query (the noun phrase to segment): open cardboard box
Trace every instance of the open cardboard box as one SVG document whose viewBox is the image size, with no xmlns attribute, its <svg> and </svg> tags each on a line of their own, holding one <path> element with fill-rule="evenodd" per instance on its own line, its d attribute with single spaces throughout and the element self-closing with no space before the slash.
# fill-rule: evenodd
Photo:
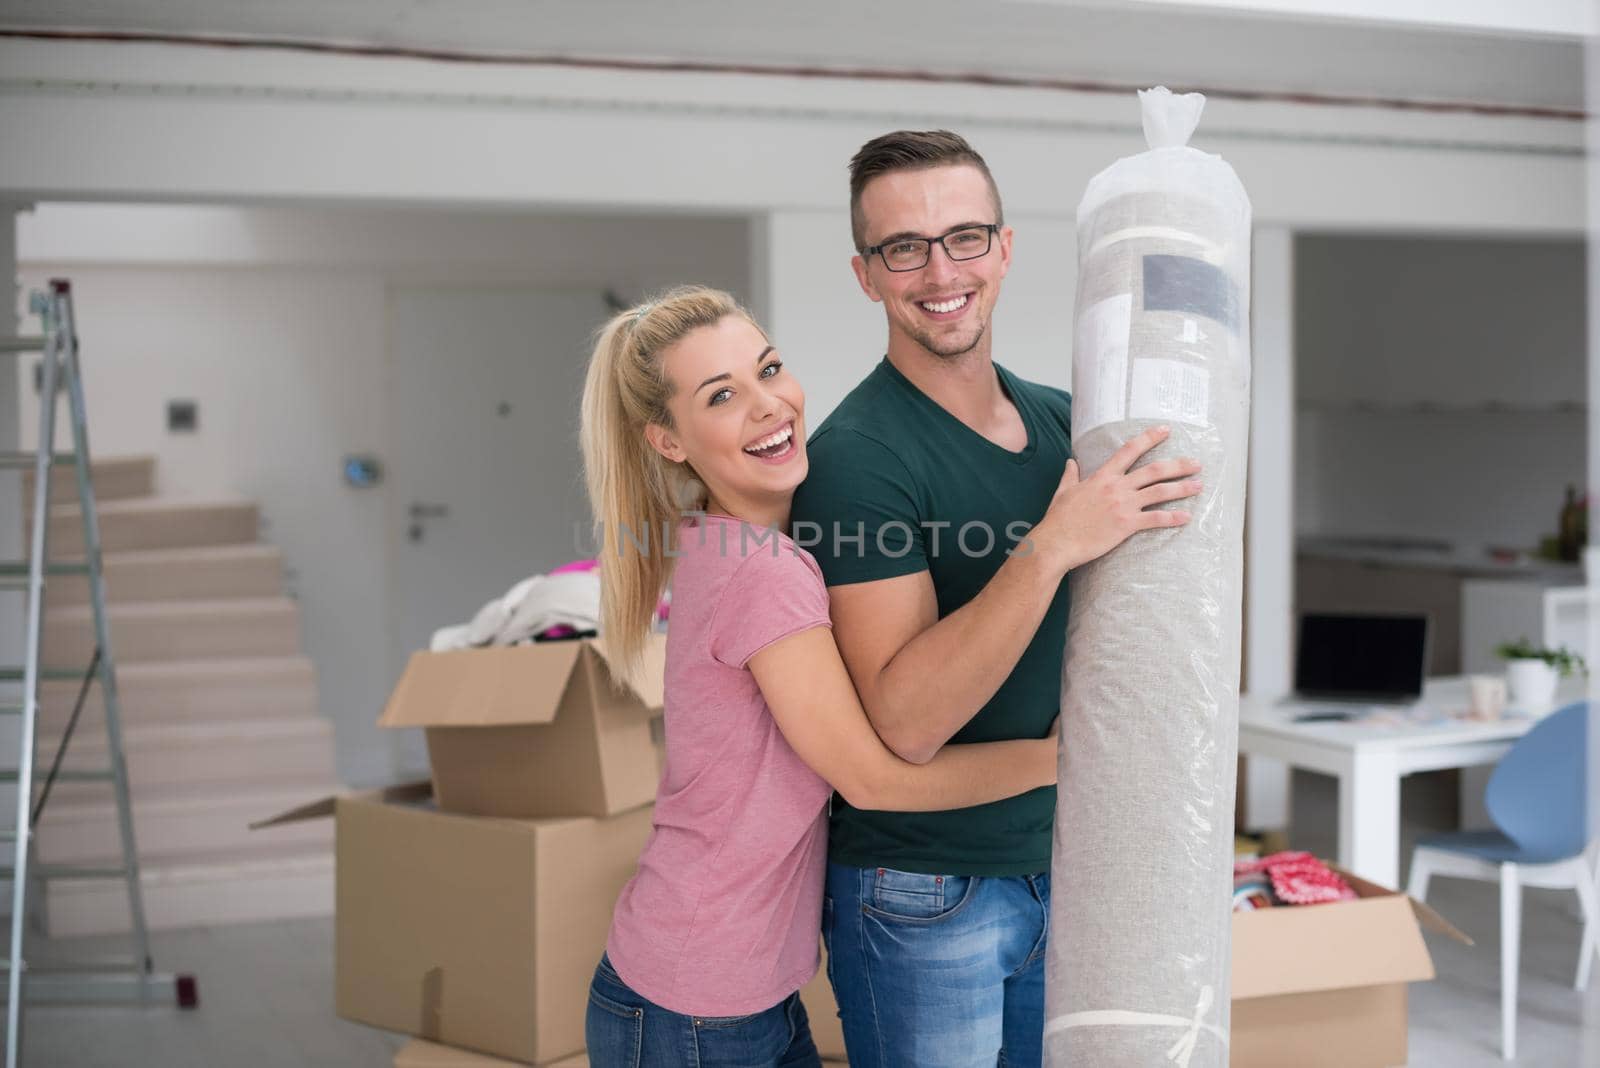
<svg viewBox="0 0 1600 1068">
<path fill-rule="evenodd" d="M 665 636 L 656 634 L 646 644 L 644 682 L 632 689 L 614 681 L 603 640 L 594 639 L 413 654 L 378 720 L 381 726 L 425 728 L 437 805 L 446 812 L 499 817 L 610 816 L 653 802 L 659 779 L 658 755 L 652 740 L 651 721 L 662 710 L 664 695 Z"/>
<path fill-rule="evenodd" d="M 514 1061 L 542 1065 L 583 1051 L 588 985 L 606 942 L 614 903 L 632 873 L 651 828 L 651 806 L 614 817 L 520 820 L 466 817 L 429 808 L 430 784 L 425 782 L 317 800 L 254 825 L 260 827 L 334 815 L 336 830 L 335 1008 L 343 1018 Z"/>
<path fill-rule="evenodd" d="M 1434 979 L 1434 969 L 1418 924 L 1468 944 L 1472 941 L 1432 909 L 1408 897 L 1337 869 L 1359 896 L 1359 900 L 1309 906 L 1278 907 L 1234 914 L 1232 924 L 1232 991 L 1231 1068 L 1393 1068 L 1407 1063 L 1407 983 Z"/>
</svg>

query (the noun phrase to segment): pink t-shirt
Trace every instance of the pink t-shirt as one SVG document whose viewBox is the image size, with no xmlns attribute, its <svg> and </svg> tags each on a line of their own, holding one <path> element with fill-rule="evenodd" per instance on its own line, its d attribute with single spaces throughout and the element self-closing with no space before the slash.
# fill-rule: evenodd
<svg viewBox="0 0 1600 1068">
<path fill-rule="evenodd" d="M 617 973 L 636 992 L 668 1010 L 692 1016 L 737 1016 L 767 1010 L 804 985 L 816 973 L 826 847 L 826 806 L 832 789 L 802 762 L 783 737 L 746 664 L 765 646 L 803 630 L 830 625 L 825 584 L 815 559 L 788 539 L 725 517 L 712 516 L 680 528 L 665 669 L 665 767 L 654 812 L 653 832 L 616 906 L 606 950 Z"/>
</svg>

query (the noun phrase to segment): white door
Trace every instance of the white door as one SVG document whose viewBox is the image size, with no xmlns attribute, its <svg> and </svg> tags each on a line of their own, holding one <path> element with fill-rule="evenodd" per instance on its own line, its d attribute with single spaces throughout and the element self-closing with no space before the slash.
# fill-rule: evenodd
<svg viewBox="0 0 1600 1068">
<path fill-rule="evenodd" d="M 579 398 L 594 331 L 610 314 L 600 291 L 488 287 L 454 288 L 397 287 L 390 291 L 388 322 L 391 359 L 390 454 L 385 458 L 389 549 L 391 680 L 438 627 L 468 620 L 481 605 L 525 577 L 549 570 L 592 550 L 577 435 Z M 408 737 L 396 755 L 402 769 L 422 768 L 420 740 Z"/>
</svg>

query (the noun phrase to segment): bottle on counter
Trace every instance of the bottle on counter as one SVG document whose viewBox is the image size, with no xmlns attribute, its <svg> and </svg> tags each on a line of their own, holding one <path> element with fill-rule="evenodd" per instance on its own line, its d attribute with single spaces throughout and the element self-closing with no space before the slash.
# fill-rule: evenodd
<svg viewBox="0 0 1600 1068">
<path fill-rule="evenodd" d="M 1568 484 L 1565 501 L 1561 510 L 1558 525 L 1558 556 L 1562 561 L 1575 562 L 1580 559 L 1586 536 L 1586 508 L 1578 499 L 1575 486 Z"/>
</svg>

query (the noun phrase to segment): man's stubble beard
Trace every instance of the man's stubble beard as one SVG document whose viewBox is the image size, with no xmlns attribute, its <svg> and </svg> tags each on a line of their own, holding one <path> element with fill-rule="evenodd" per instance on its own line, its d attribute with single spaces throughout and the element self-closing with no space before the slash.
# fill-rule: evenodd
<svg viewBox="0 0 1600 1068">
<path fill-rule="evenodd" d="M 932 333 L 920 331 L 911 335 L 923 349 L 941 360 L 954 361 L 969 354 L 983 341 L 987 331 L 986 319 L 979 327 L 970 342 L 957 349 L 939 347 L 937 338 Z"/>
</svg>

